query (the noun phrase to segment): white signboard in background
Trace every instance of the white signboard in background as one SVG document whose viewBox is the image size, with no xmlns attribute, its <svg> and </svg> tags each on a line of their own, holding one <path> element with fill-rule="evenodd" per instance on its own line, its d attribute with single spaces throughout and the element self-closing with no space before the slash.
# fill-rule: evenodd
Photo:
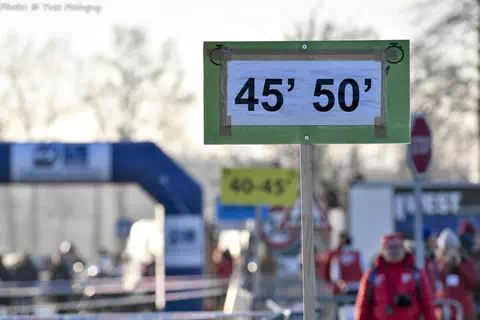
<svg viewBox="0 0 480 320">
<path fill-rule="evenodd" d="M 189 268 L 196 267 L 203 267 L 205 258 L 204 255 L 204 224 L 202 215 L 186 215 L 165 216 L 165 259 L 166 267 L 170 268 L 183 267 Z"/>
<path fill-rule="evenodd" d="M 306 126 L 310 125 L 321 126 L 374 126 L 375 118 L 382 116 L 382 61 L 318 61 L 228 61 L 228 114 L 232 120 L 232 125 L 251 126 Z M 357 108 L 361 104 L 361 108 Z"/>
<path fill-rule="evenodd" d="M 13 144 L 11 147 L 11 162 L 10 177 L 12 181 L 26 182 L 83 181 L 110 181 L 112 168 L 112 153 L 110 144 L 72 144 L 50 143 L 42 143 L 34 144 L 29 143 L 25 144 Z"/>
</svg>

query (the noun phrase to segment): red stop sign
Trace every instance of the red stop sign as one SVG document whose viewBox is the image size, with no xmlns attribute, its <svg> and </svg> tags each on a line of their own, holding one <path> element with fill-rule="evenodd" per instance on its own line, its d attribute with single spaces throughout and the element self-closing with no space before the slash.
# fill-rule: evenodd
<svg viewBox="0 0 480 320">
<path fill-rule="evenodd" d="M 432 157 L 432 135 L 428 123 L 423 115 L 412 115 L 411 136 L 411 142 L 408 146 L 408 158 L 411 170 L 414 175 L 419 176 L 425 175 L 427 173 Z"/>
</svg>

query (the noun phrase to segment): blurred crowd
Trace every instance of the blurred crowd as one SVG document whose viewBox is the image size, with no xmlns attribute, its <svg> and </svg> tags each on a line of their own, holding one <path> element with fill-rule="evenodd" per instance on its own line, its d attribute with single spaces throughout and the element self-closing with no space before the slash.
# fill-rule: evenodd
<svg viewBox="0 0 480 320">
<path fill-rule="evenodd" d="M 0 257 L 0 288 L 5 286 L 19 288 L 33 288 L 39 286 L 39 281 L 58 281 L 53 285 L 62 292 L 58 295 L 54 295 L 47 297 L 40 297 L 41 302 L 46 302 L 59 303 L 71 301 L 75 301 L 85 298 L 72 293 L 72 287 L 73 281 L 81 281 L 94 278 L 119 277 L 122 275 L 122 270 L 124 259 L 121 254 L 114 254 L 104 249 L 98 250 L 98 257 L 95 263 L 88 265 L 78 252 L 74 244 L 68 241 L 61 242 L 58 252 L 48 257 L 33 256 L 29 253 L 25 251 L 17 253 L 3 253 Z M 18 297 L 10 297 L 2 295 L 0 298 L 0 307 L 34 305 L 39 299 L 32 296 Z M 61 309 L 58 313 L 63 313 Z"/>
<path fill-rule="evenodd" d="M 356 294 L 355 320 L 403 319 L 458 319 L 455 308 L 435 305 L 435 299 L 450 299 L 460 303 L 463 313 L 463 320 L 480 319 L 477 315 L 476 305 L 480 305 L 480 236 L 471 223 L 464 221 L 456 232 L 448 227 L 436 235 L 428 227 L 424 228 L 425 259 L 423 268 L 418 268 L 415 258 L 415 245 L 399 233 L 387 234 L 380 240 L 381 251 L 366 268 L 362 263 L 361 251 L 354 249 L 350 235 L 345 232 L 340 234 L 339 246 L 334 250 L 326 252 L 318 252 L 315 258 L 318 276 L 326 282 L 332 295 Z"/>
<path fill-rule="evenodd" d="M 456 301 L 461 305 L 464 319 L 468 320 L 477 319 L 477 307 L 480 303 L 480 235 L 471 223 L 465 221 L 455 230 L 447 228 L 437 234 L 425 226 L 423 231 L 425 255 L 422 268 L 415 259 L 415 244 L 400 233 L 385 234 L 380 240 L 380 253 L 366 264 L 361 251 L 355 248 L 353 238 L 346 232 L 339 233 L 338 248 L 326 251 L 318 249 L 315 253 L 316 278 L 323 280 L 332 296 L 356 295 L 355 320 L 392 320 L 397 319 L 458 320 L 457 308 L 436 304 L 440 298 Z M 3 285 L 29 288 L 38 280 L 56 281 L 56 287 L 63 283 L 62 294 L 39 297 L 34 295 L 16 296 L 0 295 L 0 307 L 32 305 L 48 301 L 56 305 L 60 303 L 101 298 L 111 298 L 128 295 L 124 292 L 105 295 L 90 295 L 73 291 L 73 284 L 94 278 L 123 278 L 128 272 L 129 259 L 123 254 L 115 254 L 103 249 L 98 251 L 98 257 L 94 264 L 87 264 L 71 241 L 62 242 L 56 254 L 44 259 L 33 257 L 27 252 L 15 254 L 3 254 L 0 258 L 0 290 Z M 230 279 L 234 271 L 245 264 L 247 272 L 269 279 L 276 279 L 281 268 L 278 258 L 272 250 L 267 250 L 255 261 L 235 259 L 229 249 L 220 248 L 217 241 L 213 249 L 210 262 L 217 278 Z M 155 272 L 155 261 L 146 259 L 140 265 L 139 277 L 152 277 Z M 125 306 L 120 310 L 100 309 L 92 311 L 143 311 L 156 310 L 154 305 L 138 307 Z M 225 295 L 212 299 L 207 309 L 220 310 L 225 303 Z M 261 291 L 264 295 L 273 296 L 266 285 Z M 58 314 L 73 311 L 57 309 Z M 340 302 L 335 308 L 343 306 Z"/>
</svg>

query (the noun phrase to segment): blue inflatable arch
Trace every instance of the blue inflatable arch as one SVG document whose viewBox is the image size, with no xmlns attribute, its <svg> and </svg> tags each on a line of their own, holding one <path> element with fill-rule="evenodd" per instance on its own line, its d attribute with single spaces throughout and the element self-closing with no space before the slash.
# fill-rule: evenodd
<svg viewBox="0 0 480 320">
<path fill-rule="evenodd" d="M 191 259 L 186 255 L 176 251 L 167 255 L 169 242 L 166 242 L 166 276 L 177 275 L 201 275 L 203 270 L 203 214 L 202 191 L 200 184 L 196 181 L 169 157 L 156 145 L 150 142 L 133 143 L 129 142 L 123 143 L 94 143 L 90 144 L 56 143 L 0 143 L 0 183 L 137 183 L 158 203 L 163 205 L 165 209 L 165 223 L 173 228 L 184 221 L 197 221 L 197 232 L 194 236 L 198 245 L 190 249 L 192 254 L 202 258 Z M 188 301 L 169 302 L 166 307 L 166 311 L 202 310 L 202 301 L 197 299 Z"/>
</svg>

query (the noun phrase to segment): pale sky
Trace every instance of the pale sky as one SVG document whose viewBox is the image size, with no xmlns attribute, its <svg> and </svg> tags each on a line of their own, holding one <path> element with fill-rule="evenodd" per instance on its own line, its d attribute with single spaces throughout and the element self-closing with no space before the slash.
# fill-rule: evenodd
<svg viewBox="0 0 480 320">
<path fill-rule="evenodd" d="M 22 12 L 0 11 L 0 27 L 3 32 L 14 31 L 37 38 L 52 36 L 66 37 L 71 40 L 74 52 L 79 55 L 86 55 L 103 50 L 109 50 L 111 25 L 120 24 L 144 27 L 153 42 L 168 39 L 174 40 L 186 73 L 186 85 L 199 96 L 192 119 L 188 119 L 185 129 L 190 131 L 196 146 L 200 147 L 203 143 L 203 66 L 202 53 L 203 41 L 263 41 L 282 40 L 284 34 L 290 31 L 297 22 L 308 19 L 311 9 L 318 5 L 324 15 L 338 20 L 339 24 L 350 24 L 354 26 L 373 26 L 383 39 L 412 39 L 415 33 L 409 26 L 409 19 L 405 10 L 414 0 L 395 1 L 385 0 L 340 0 L 319 2 L 314 0 L 248 0 L 236 1 L 214 0 L 179 0 L 171 1 L 159 0 L 155 1 L 147 0 L 125 1 L 114 0 L 98 1 L 71 1 L 71 3 L 92 4 L 102 6 L 101 14 L 77 12 L 45 12 L 42 3 L 64 4 L 70 1 L 8 1 L 0 0 L 0 4 L 5 3 L 18 3 L 30 6 L 34 3 L 40 3 L 40 9 L 34 12 Z M 61 135 L 68 139 L 89 139 L 76 125 L 79 121 L 74 121 L 59 130 L 69 130 Z"/>
</svg>

